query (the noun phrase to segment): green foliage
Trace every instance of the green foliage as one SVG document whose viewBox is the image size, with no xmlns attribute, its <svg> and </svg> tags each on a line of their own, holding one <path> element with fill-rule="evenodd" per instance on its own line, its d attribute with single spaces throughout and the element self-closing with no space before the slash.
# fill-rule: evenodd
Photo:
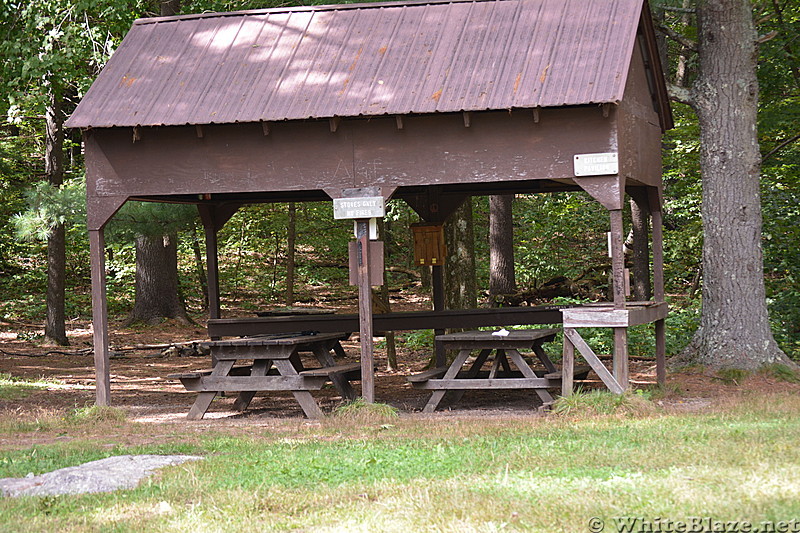
<svg viewBox="0 0 800 533">
<path fill-rule="evenodd" d="M 110 240 L 129 242 L 137 236 L 143 235 L 154 236 L 174 234 L 191 228 L 198 217 L 198 212 L 196 206 L 181 204 L 169 204 L 148 202 L 128 201 L 123 206 L 114 216 L 108 226 L 107 234 Z"/>
<path fill-rule="evenodd" d="M 518 283 L 523 287 L 537 287 L 557 276 L 564 276 L 573 280 L 586 275 L 593 266 L 605 264 L 608 260 L 607 255 L 606 234 L 609 225 L 607 211 L 585 193 L 553 193 L 534 195 L 518 195 L 514 203 L 515 263 Z M 599 283 L 604 286 L 608 283 L 603 279 Z"/>
<path fill-rule="evenodd" d="M 400 332 L 396 338 L 400 342 L 408 349 L 415 350 L 433 349 L 435 334 L 434 330 L 415 330 L 413 331 L 408 331 Z"/>
<path fill-rule="evenodd" d="M 12 220 L 18 238 L 23 239 L 46 241 L 55 227 L 60 224 L 79 224 L 85 227 L 86 212 L 85 207 L 85 182 L 81 177 L 64 182 L 60 187 L 55 187 L 46 182 L 40 182 L 36 184 L 25 194 L 28 205 L 27 210 L 14 216 Z"/>
</svg>

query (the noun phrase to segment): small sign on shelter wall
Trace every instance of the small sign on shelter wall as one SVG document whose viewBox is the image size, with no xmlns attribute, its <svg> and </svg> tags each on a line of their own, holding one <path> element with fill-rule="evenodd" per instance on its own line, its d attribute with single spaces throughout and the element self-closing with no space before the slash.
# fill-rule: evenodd
<svg viewBox="0 0 800 533">
<path fill-rule="evenodd" d="M 446 248 L 443 227 L 442 225 L 412 224 L 412 228 L 414 239 L 414 260 L 416 265 L 433 266 L 439 266 L 445 264 L 446 252 Z"/>
</svg>

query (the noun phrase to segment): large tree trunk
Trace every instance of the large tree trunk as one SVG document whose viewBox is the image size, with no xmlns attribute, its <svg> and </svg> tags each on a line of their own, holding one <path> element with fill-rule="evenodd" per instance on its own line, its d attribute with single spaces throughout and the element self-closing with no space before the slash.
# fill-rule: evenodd
<svg viewBox="0 0 800 533">
<path fill-rule="evenodd" d="M 630 203 L 632 224 L 632 251 L 633 293 L 635 300 L 646 301 L 650 299 L 652 293 L 650 275 L 649 227 L 648 223 L 650 214 L 647 205 L 647 192 L 641 189 L 631 193 L 631 199 Z"/>
<path fill-rule="evenodd" d="M 472 201 L 468 198 L 447 220 L 444 227 L 447 250 L 447 256 L 444 268 L 445 305 L 446 309 L 467 309 L 477 307 L 477 286 L 475 270 L 474 237 L 472 205 Z"/>
<path fill-rule="evenodd" d="M 491 306 L 498 306 L 501 302 L 502 296 L 514 293 L 516 289 L 515 276 L 513 237 L 513 217 L 512 210 L 514 195 L 494 195 L 490 197 L 489 234 L 490 254 L 489 291 Z"/>
<path fill-rule="evenodd" d="M 60 345 L 69 345 L 65 330 L 65 284 L 66 272 L 65 229 L 63 224 L 58 224 L 53 229 L 48 239 L 47 250 L 47 279 L 45 339 Z M 58 187 L 63 183 L 64 169 L 64 159 L 63 146 L 64 138 L 62 100 L 60 88 L 55 83 L 49 83 L 49 100 L 46 109 L 46 125 L 45 172 L 51 186 Z"/>
<path fill-rule="evenodd" d="M 713 368 L 755 369 L 764 364 L 789 361 L 776 344 L 770 329 L 766 305 L 761 242 L 762 220 L 759 189 L 760 157 L 756 126 L 758 98 L 756 34 L 749 0 L 700 0 L 697 5 L 700 53 L 700 74 L 692 89 L 693 102 L 700 123 L 703 194 L 702 212 L 704 232 L 703 259 L 704 280 L 701 324 L 693 340 L 679 359 L 680 362 L 703 364 Z"/>
<path fill-rule="evenodd" d="M 178 293 L 177 258 L 177 235 L 159 236 L 137 236 L 136 241 L 136 259 L 135 304 L 128 321 L 154 323 L 163 318 L 174 318 L 185 323 L 190 322 L 184 305 Z"/>
</svg>

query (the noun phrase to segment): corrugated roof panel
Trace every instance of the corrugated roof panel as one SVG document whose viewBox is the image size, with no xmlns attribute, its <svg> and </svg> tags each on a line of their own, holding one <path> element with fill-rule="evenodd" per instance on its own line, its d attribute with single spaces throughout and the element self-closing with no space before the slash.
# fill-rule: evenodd
<svg viewBox="0 0 800 533">
<path fill-rule="evenodd" d="M 622 97 L 643 0 L 501 0 L 434 2 L 426 3 L 392 3 L 290 8 L 139 20 L 133 27 L 68 122 L 69 127 L 145 126 L 270 121 L 347 116 L 469 111 L 619 102 Z"/>
</svg>

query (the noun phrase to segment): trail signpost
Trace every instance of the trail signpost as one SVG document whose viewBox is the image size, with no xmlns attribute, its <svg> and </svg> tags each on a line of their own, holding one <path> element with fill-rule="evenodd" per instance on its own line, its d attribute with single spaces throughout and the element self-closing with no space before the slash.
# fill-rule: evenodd
<svg viewBox="0 0 800 533">
<path fill-rule="evenodd" d="M 376 218 L 385 216 L 385 200 L 380 194 L 379 188 L 344 189 L 345 197 L 334 199 L 334 219 L 355 219 L 355 245 L 350 247 L 351 261 L 350 259 L 351 270 L 355 268 L 355 274 L 351 271 L 351 279 L 356 279 L 359 290 L 359 333 L 361 348 L 362 397 L 368 403 L 374 403 L 374 365 L 372 299 L 371 287 L 373 283 L 382 284 L 382 268 L 379 277 L 375 266 L 383 265 L 382 248 L 374 239 L 378 237 L 369 229 L 376 226 Z M 370 275 L 374 271 L 375 276 Z"/>
</svg>

